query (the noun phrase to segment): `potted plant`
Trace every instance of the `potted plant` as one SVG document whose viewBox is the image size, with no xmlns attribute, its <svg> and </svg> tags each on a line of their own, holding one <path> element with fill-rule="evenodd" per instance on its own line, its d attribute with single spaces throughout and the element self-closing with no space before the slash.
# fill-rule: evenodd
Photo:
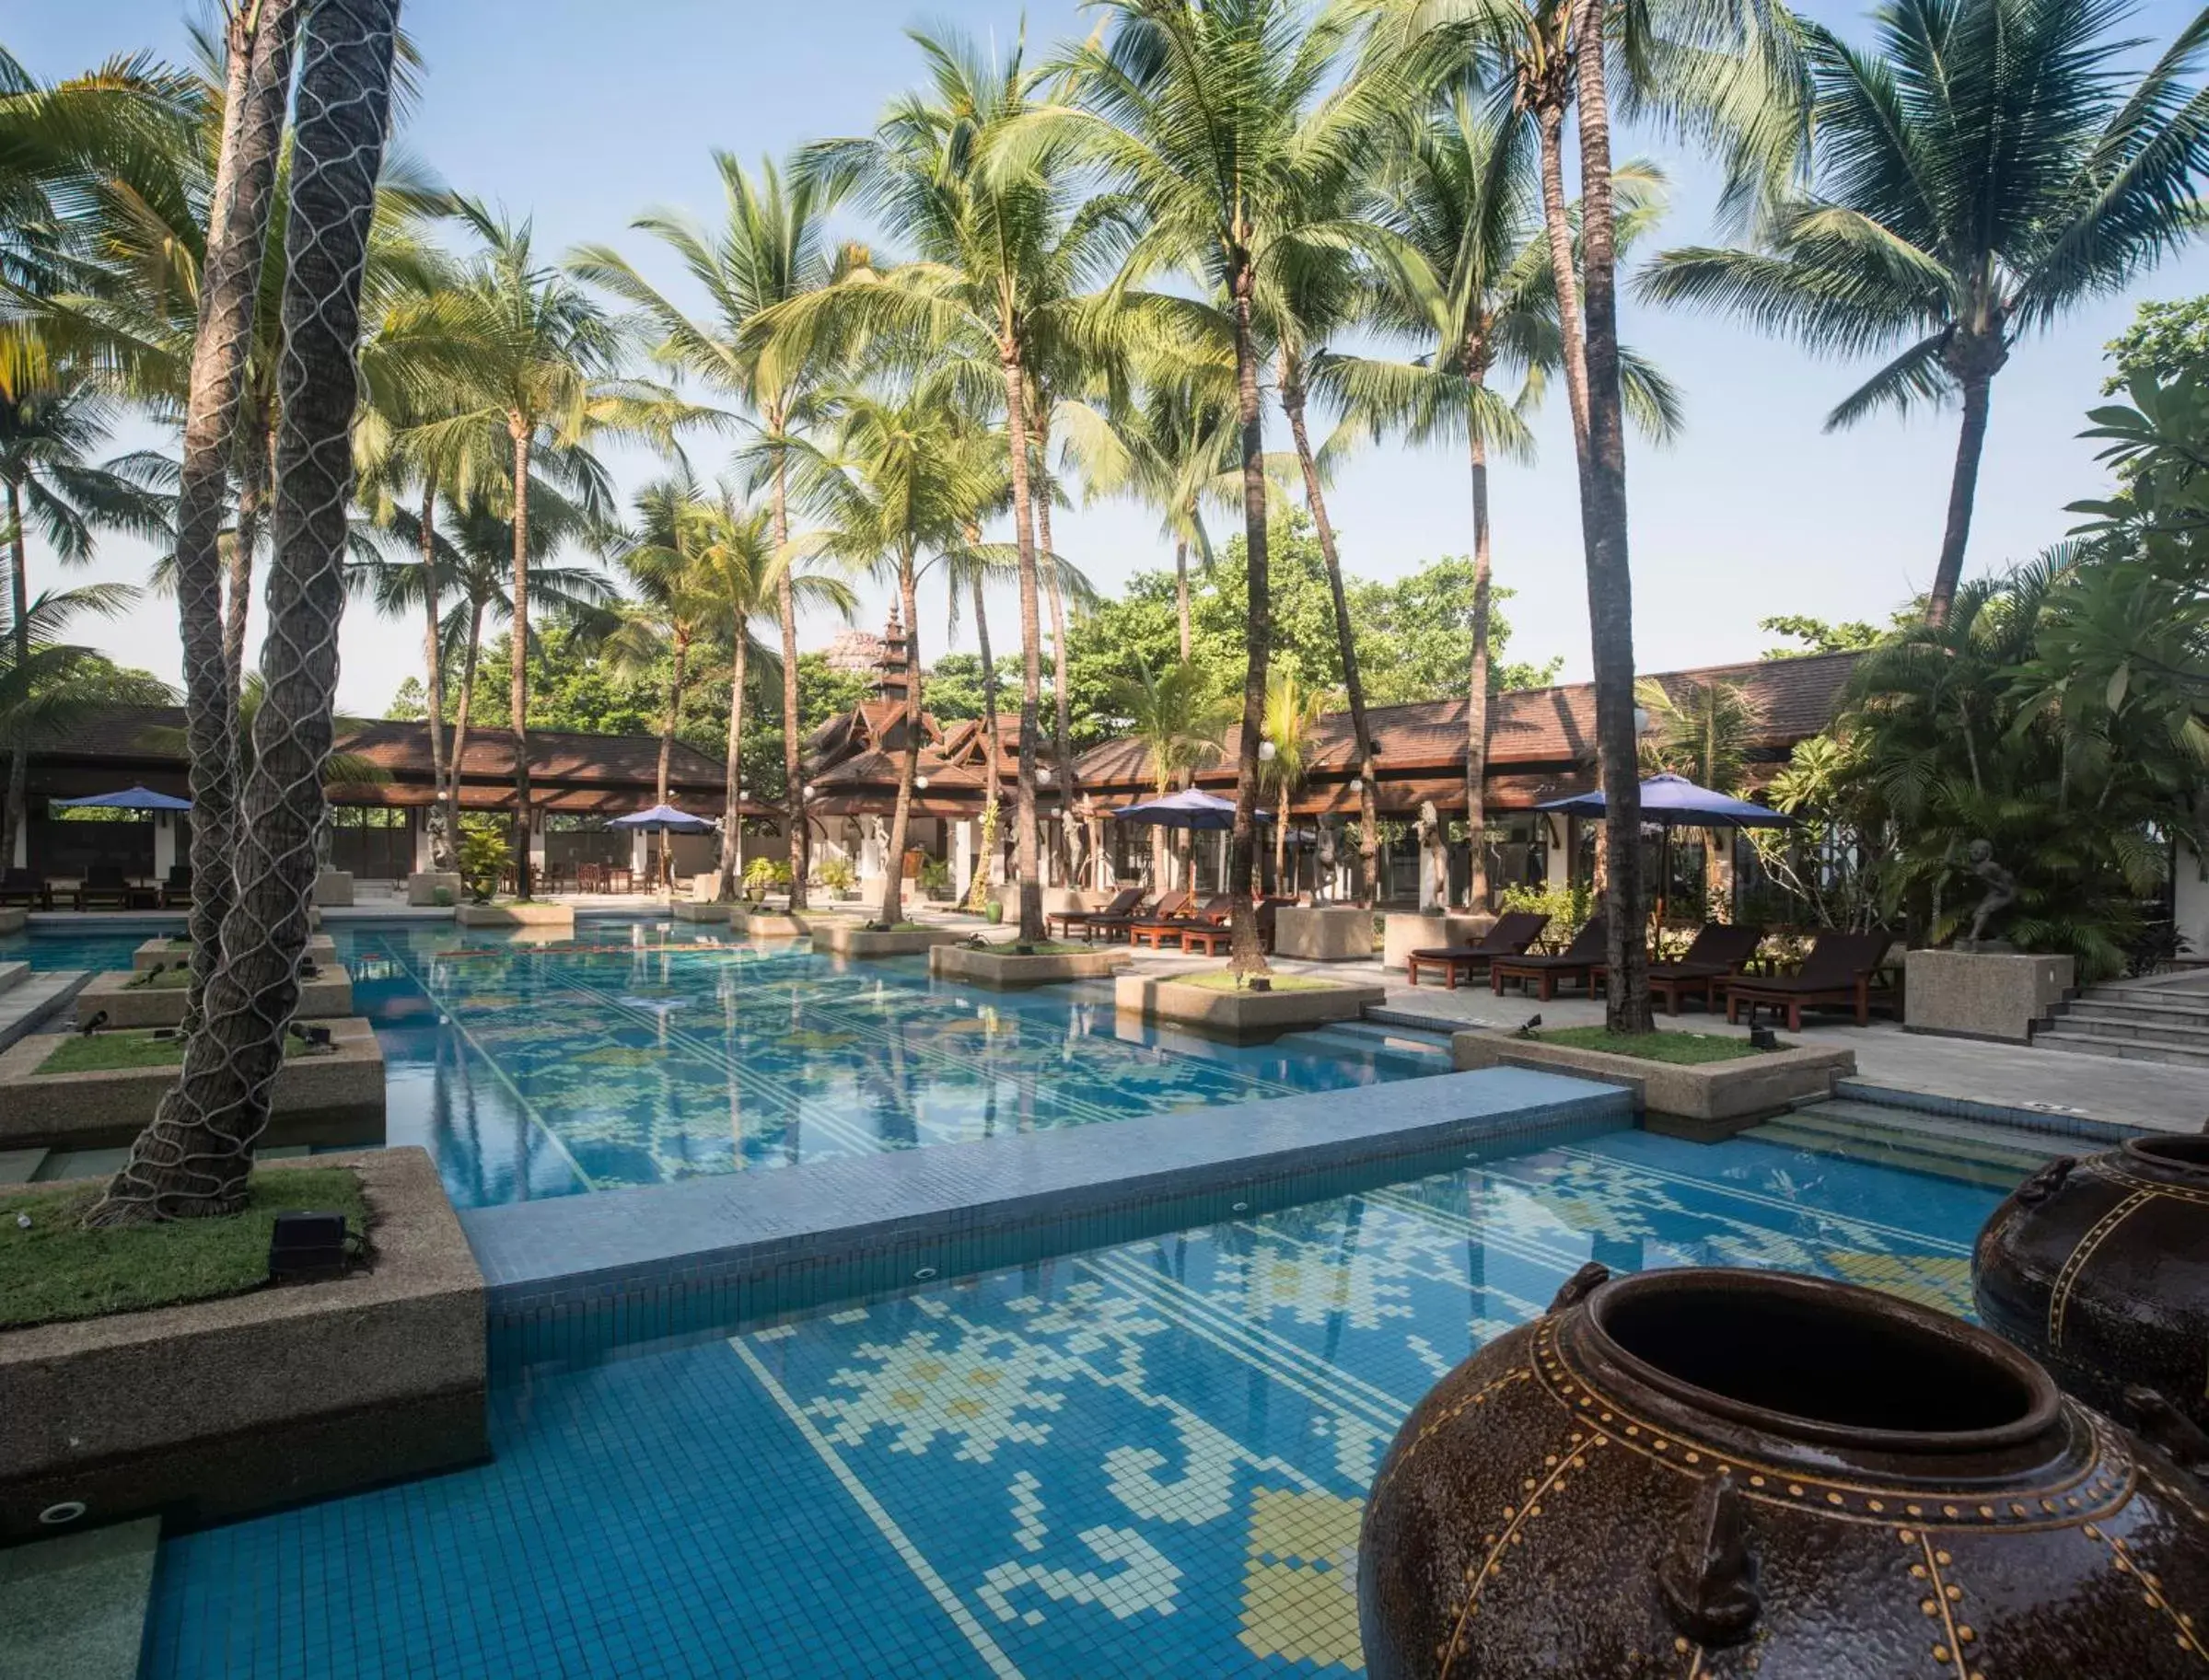
<svg viewBox="0 0 2209 1680">
<path fill-rule="evenodd" d="M 839 899 L 845 899 L 855 896 L 857 878 L 855 870 L 848 858 L 833 855 L 824 859 L 815 871 L 818 883 Z"/>
<path fill-rule="evenodd" d="M 788 862 L 756 856 L 748 864 L 743 875 L 743 888 L 745 898 L 754 906 L 762 902 L 770 889 L 778 886 L 787 887 L 792 878 Z"/>
</svg>

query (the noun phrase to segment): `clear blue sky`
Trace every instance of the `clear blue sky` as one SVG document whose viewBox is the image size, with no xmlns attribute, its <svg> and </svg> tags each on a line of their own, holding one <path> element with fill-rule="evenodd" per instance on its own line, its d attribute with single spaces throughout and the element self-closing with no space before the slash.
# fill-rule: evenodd
<svg viewBox="0 0 2209 1680">
<path fill-rule="evenodd" d="M 918 77 L 905 27 L 940 17 L 1009 41 L 1023 14 L 977 4 L 919 9 L 892 0 L 825 0 L 812 5 L 694 4 L 690 0 L 470 0 L 410 9 L 406 22 L 428 64 L 424 94 L 403 141 L 455 187 L 533 215 L 546 250 L 610 238 L 664 273 L 628 220 L 649 203 L 715 214 L 719 193 L 707 154 L 721 147 L 748 157 L 869 126 L 886 98 Z M 1652 671 L 1751 656 L 1765 643 L 1755 621 L 1779 611 L 1877 620 L 1929 580 L 1944 516 L 1955 433 L 1953 411 L 1824 435 L 1820 418 L 1864 370 L 1816 361 L 1727 321 L 1628 306 L 1622 330 L 1685 390 L 1687 432 L 1668 451 L 1633 445 L 1629 477 L 1638 663 Z M 2095 492 L 2102 476 L 2076 434 L 2102 376 L 2100 346 L 2128 321 L 2135 300 L 2209 291 L 2209 254 L 2198 250 L 2020 349 L 1997 381 L 1968 570 L 1988 571 L 2028 557 L 2068 528 L 2063 504 Z M 1589 666 L 1575 489 L 1562 402 L 1541 418 L 1540 460 L 1496 469 L 1493 491 L 1497 581 L 1512 588 L 1513 655 L 1563 655 L 1568 678 Z M 1330 499 L 1351 571 L 1382 578 L 1470 546 L 1466 475 L 1460 456 L 1387 447 L 1346 467 Z M 61 75 L 122 51 L 186 54 L 185 9 L 173 0 L 103 0 L 100 5 L 15 7 L 0 37 L 41 75 Z M 1168 562 L 1145 515 L 1109 506 L 1060 518 L 1058 546 L 1108 590 L 1132 571 Z M 355 607 L 345 628 L 341 703 L 374 714 L 419 660 L 416 634 Z M 1708 238 L 1711 176 L 1695 157 L 1651 145 L 1675 182 L 1673 208 L 1657 244 Z M 172 608 L 159 601 L 107 631 L 116 655 L 174 678 L 178 665 Z M 1085 27 L 1075 6 L 1052 3 L 1026 13 L 1031 49 Z M 2163 0 L 2138 12 L 2134 33 L 2167 41 L 2189 8 Z M 92 572 L 135 579 L 144 555 L 115 543 Z M 1864 11 L 1817 0 L 1812 14 L 1854 32 Z M 941 605 L 924 606 L 924 649 L 941 650 Z M 867 592 L 861 620 L 878 620 L 884 597 Z"/>
</svg>

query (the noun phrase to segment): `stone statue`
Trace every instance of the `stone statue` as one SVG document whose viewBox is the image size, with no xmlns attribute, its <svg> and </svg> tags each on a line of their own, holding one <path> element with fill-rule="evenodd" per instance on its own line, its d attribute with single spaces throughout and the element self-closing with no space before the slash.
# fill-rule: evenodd
<svg viewBox="0 0 2209 1680">
<path fill-rule="evenodd" d="M 867 840 L 881 853 L 886 854 L 889 842 L 889 828 L 887 822 L 879 814 L 868 813 L 865 819 L 867 825 Z"/>
<path fill-rule="evenodd" d="M 1958 942 L 1960 949 L 1976 950 L 1988 944 L 1984 931 L 1994 917 L 2012 909 L 2017 898 L 2015 875 L 1994 859 L 1992 843 L 1982 838 L 1972 841 L 1968 849 L 1969 871 L 1987 884 L 1988 890 L 1974 912 L 1967 938 Z"/>
<path fill-rule="evenodd" d="M 1421 896 L 1421 908 L 1447 908 L 1448 900 L 1448 859 L 1446 831 L 1432 800 L 1421 802 L 1415 828 L 1424 883 Z"/>
<path fill-rule="evenodd" d="M 1323 816 L 1318 819 L 1318 866 L 1313 900 L 1315 904 L 1325 904 L 1331 900 L 1338 865 L 1336 830 L 1331 820 Z"/>
</svg>

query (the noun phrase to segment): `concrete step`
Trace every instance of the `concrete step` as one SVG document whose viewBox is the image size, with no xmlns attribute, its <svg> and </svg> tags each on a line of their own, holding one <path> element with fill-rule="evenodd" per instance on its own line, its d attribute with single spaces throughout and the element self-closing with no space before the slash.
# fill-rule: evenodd
<svg viewBox="0 0 2209 1680">
<path fill-rule="evenodd" d="M 50 1152 L 43 1148 L 0 1151 L 0 1185 L 26 1184 L 32 1181 Z"/>
<path fill-rule="evenodd" d="M 2083 1005 L 2098 1008 L 2168 1014 L 2209 1024 L 2209 994 L 2162 988 L 2097 986 L 2086 989 L 2071 1002 L 2074 1008 Z"/>
<path fill-rule="evenodd" d="M 139 1671 L 158 1535 L 157 1518 L 76 1532 L 0 1551 L 0 1680 L 133 1680 Z"/>
<path fill-rule="evenodd" d="M 2034 1048 L 2127 1060 L 2154 1061 L 2176 1065 L 2209 1068 L 2209 1044 L 2195 1048 L 2145 1042 L 2137 1038 L 2100 1035 L 2088 1024 L 2069 1025 L 2060 1018 L 2054 1025 L 2035 1035 L 2033 1041 Z"/>
<path fill-rule="evenodd" d="M 47 1152 L 44 1161 L 37 1167 L 32 1181 L 41 1183 L 74 1179 L 103 1178 L 110 1176 L 126 1163 L 129 1153 L 128 1148 L 116 1147 L 76 1151 L 60 1150 Z"/>
<path fill-rule="evenodd" d="M 2077 1027 L 2098 1037 L 2128 1038 L 2144 1042 L 2170 1044 L 2182 1049 L 2209 1049 L 2209 1025 L 2172 1024 L 2167 1017 L 2125 1014 L 2104 1010 L 2078 1008 L 2062 1014 L 2051 1025 L 2055 1027 Z"/>
<path fill-rule="evenodd" d="M 2006 1164 L 1971 1159 L 1937 1149 L 1916 1147 L 1897 1141 L 1842 1136 L 1796 1125 L 1792 1117 L 1783 1117 L 1742 1132 L 1740 1137 L 1887 1167 L 1904 1170 L 2006 1191 L 2014 1188 L 2038 1164 Z"/>
<path fill-rule="evenodd" d="M 1897 1147 L 1931 1151 L 2028 1172 L 2056 1154 L 2067 1153 L 2060 1140 L 2009 1130 L 2001 1127 L 1933 1116 L 1911 1116 L 1899 1111 L 1835 1099 L 1794 1110 L 1777 1118 L 1799 1130 L 1857 1141 L 1889 1143 Z"/>
<path fill-rule="evenodd" d="M 2147 1028 L 2187 1035 L 2209 1042 L 2209 1015 L 2195 1016 L 2184 1013 L 2143 1007 L 2081 1002 L 2055 1013 L 2053 1023 L 2074 1023 L 2121 1027 Z"/>
<path fill-rule="evenodd" d="M 31 972 L 29 963 L 25 961 L 0 962 L 0 992 L 6 992 L 24 982 Z"/>
</svg>

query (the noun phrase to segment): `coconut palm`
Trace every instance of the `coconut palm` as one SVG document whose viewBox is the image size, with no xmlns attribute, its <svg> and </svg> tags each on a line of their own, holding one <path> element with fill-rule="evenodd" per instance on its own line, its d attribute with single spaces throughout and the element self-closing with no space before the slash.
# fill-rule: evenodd
<svg viewBox="0 0 2209 1680">
<path fill-rule="evenodd" d="M 955 362 L 870 388 L 850 385 L 827 393 L 822 405 L 836 425 L 834 451 L 807 459 L 807 498 L 822 515 L 820 547 L 849 563 L 868 566 L 895 585 L 905 633 L 905 701 L 899 788 L 892 817 L 879 921 L 894 928 L 901 915 L 901 867 L 910 825 L 923 731 L 918 587 L 923 573 L 937 561 L 960 550 L 978 514 L 996 502 L 1005 482 L 1002 450 L 966 422 L 959 388 L 963 369 Z"/>
<path fill-rule="evenodd" d="M 709 303 L 705 314 L 694 313 L 675 302 L 609 246 L 584 245 L 570 259 L 570 271 L 634 307 L 639 326 L 653 338 L 655 357 L 713 389 L 733 396 L 750 409 L 756 430 L 752 455 L 771 488 L 774 542 L 779 550 L 791 542 L 788 504 L 793 446 L 801 442 L 812 420 L 812 395 L 841 364 L 841 347 L 786 334 L 769 351 L 752 329 L 762 313 L 831 284 L 865 252 L 832 247 L 826 229 L 840 191 L 835 184 L 785 179 L 769 161 L 756 180 L 727 153 L 715 154 L 727 201 L 725 224 L 716 234 L 673 211 L 651 211 L 632 224 L 667 245 Z M 799 707 L 796 602 L 793 588 L 778 585 L 787 840 L 793 908 L 806 906 L 809 829 L 804 808 Z"/>
<path fill-rule="evenodd" d="M 1271 757 L 1263 759 L 1261 777 L 1275 804 L 1275 891 L 1285 893 L 1293 890 L 1286 877 L 1286 853 L 1292 800 L 1305 780 L 1330 698 L 1326 691 L 1302 685 L 1293 670 L 1278 669 L 1270 674 L 1264 728 Z"/>
<path fill-rule="evenodd" d="M 753 626 L 779 617 L 779 604 L 786 597 L 795 610 L 835 609 L 848 620 L 857 602 L 843 578 L 808 566 L 799 548 L 775 542 L 773 506 L 748 506 L 726 485 L 701 500 L 696 549 L 689 582 L 689 594 L 706 604 L 717 639 L 727 647 L 731 662 L 731 691 L 725 757 L 725 800 L 719 897 L 733 900 L 741 871 L 740 749 L 750 662 L 756 657 L 772 668 L 779 655 L 757 638 Z"/>
<path fill-rule="evenodd" d="M 2031 0 L 1913 0 L 1877 11 L 1877 48 L 1860 52 L 1820 26 L 1804 26 L 1815 93 L 1813 182 L 1775 207 L 1759 249 L 1686 249 L 1663 254 L 1638 283 L 1643 296 L 1725 309 L 1831 355 L 1897 353 L 1827 416 L 1828 430 L 1852 425 L 1884 408 L 1905 413 L 1932 401 L 1959 399 L 1962 414 L 1944 533 L 1925 607 L 1929 622 L 1947 617 L 1961 574 L 1994 379 L 2019 342 L 2089 301 L 2116 293 L 2193 235 L 2201 224 L 2196 184 L 2209 158 L 2209 95 L 2188 83 L 2209 40 L 2209 24 L 2197 17 L 2142 76 L 2122 74 L 2136 43 L 2114 33 L 2122 7 L 2045 6 Z"/>
<path fill-rule="evenodd" d="M 71 369 L 52 366 L 30 330 L 18 322 L 0 339 L 0 546 L 5 548 L 13 666 L 29 670 L 40 618 L 31 610 L 28 540 L 34 528 L 58 560 L 73 565 L 91 557 L 97 529 L 106 528 L 158 538 L 168 535 L 170 504 L 125 470 L 93 464 L 88 457 L 116 418 L 115 410 Z M 0 860 L 13 859 L 15 837 L 25 822 L 26 760 L 19 751 L 10 756 L 5 807 L 0 810 Z M 84 597 L 73 610 L 92 610 L 96 597 Z"/>
<path fill-rule="evenodd" d="M 1651 678 L 1637 683 L 1637 701 L 1650 720 L 1650 732 L 1644 739 L 1643 768 L 1646 772 L 1669 771 L 1707 788 L 1737 796 L 1743 793 L 1749 754 L 1760 734 L 1763 717 L 1742 685 L 1719 679 L 1692 679 L 1669 689 Z M 1725 903 L 1730 882 L 1730 832 L 1713 828 L 1705 839 L 1705 902 L 1714 917 Z"/>
<path fill-rule="evenodd" d="M 1108 337 L 1127 299 L 1099 301 L 1089 294 L 1111 275 L 1128 246 L 1132 205 L 1055 166 L 1047 152 L 1029 152 L 1015 163 L 991 154 L 998 136 L 1019 125 L 1029 112 L 1040 76 L 1026 66 L 1020 46 L 994 63 L 961 36 L 914 33 L 932 75 L 930 91 L 896 99 L 872 135 L 820 142 L 801 152 L 797 168 L 810 180 L 850 189 L 915 257 L 887 270 L 855 272 L 836 286 L 781 307 L 763 326 L 776 337 L 802 341 L 824 335 L 901 339 L 932 353 L 987 356 L 996 363 L 1009 468 L 1022 647 L 1022 696 L 1016 824 L 1020 884 L 1018 936 L 1026 944 L 1044 937 L 1036 791 L 1040 751 L 1041 583 L 1039 574 L 1036 403 L 1055 394 L 1051 380 Z"/>
<path fill-rule="evenodd" d="M 1371 208 L 1377 230 L 1364 241 L 1374 259 L 1371 323 L 1413 342 L 1414 360 L 1330 353 L 1316 367 L 1317 384 L 1362 428 L 1400 434 L 1413 444 L 1462 443 L 1470 462 L 1474 572 L 1473 625 L 1469 664 L 1465 788 L 1472 855 L 1469 903 L 1485 907 L 1485 763 L 1488 746 L 1491 578 L 1489 453 L 1525 459 L 1534 446 L 1525 417 L 1564 367 L 1564 335 L 1541 210 L 1536 133 L 1525 121 L 1482 110 L 1460 88 L 1409 135 Z M 1646 434 L 1664 441 L 1678 430 L 1678 400 L 1668 381 L 1643 359 L 1622 352 L 1622 370 L 1629 411 Z M 1664 206 L 1664 179 L 1647 165 L 1631 165 L 1617 173 L 1622 230 L 1629 238 L 1654 221 Z M 1499 374 L 1517 382 L 1509 399 L 1490 383 Z"/>
<path fill-rule="evenodd" d="M 1228 506 L 1238 492 L 1236 420 L 1230 395 L 1204 396 L 1186 378 L 1151 381 L 1139 403 L 1124 405 L 1111 418 L 1121 468 L 1115 474 L 1100 453 L 1086 462 L 1085 486 L 1092 496 L 1127 495 L 1143 503 L 1160 516 L 1161 532 L 1174 543 L 1177 617 L 1180 659 L 1186 663 L 1193 654 L 1189 562 L 1192 549 L 1203 570 L 1209 574 L 1215 554 L 1203 517 L 1205 505 Z"/>
<path fill-rule="evenodd" d="M 692 671 L 692 652 L 715 633 L 718 603 L 700 587 L 713 508 L 692 474 L 683 470 L 646 484 L 634 497 L 636 522 L 632 537 L 615 550 L 614 560 L 636 595 L 614 608 L 615 622 L 600 641 L 600 654 L 613 676 L 631 681 L 653 671 L 664 656 L 669 664 L 669 689 L 657 755 L 656 803 L 668 802 L 672 745 Z"/>
<path fill-rule="evenodd" d="M 1101 0 L 1110 29 L 1064 56 L 1071 101 L 1039 110 L 1009 124 L 996 161 L 1006 169 L 1024 168 L 1061 145 L 1142 207 L 1146 225 L 1123 270 L 1122 282 L 1170 268 L 1192 272 L 1220 305 L 1234 356 L 1248 576 L 1247 659 L 1238 755 L 1237 809 L 1232 830 L 1230 887 L 1236 898 L 1231 967 L 1239 974 L 1264 972 L 1252 899 L 1258 769 L 1272 628 L 1268 573 L 1266 478 L 1259 388 L 1261 290 L 1274 285 L 1296 255 L 1309 252 L 1308 206 L 1329 202 L 1383 156 L 1387 128 L 1410 91 L 1389 71 L 1344 75 L 1357 25 L 1349 10 L 1331 6 L 1309 20 L 1290 0 L 1227 0 L 1196 8 L 1180 0 Z"/>
<path fill-rule="evenodd" d="M 1204 669 L 1186 660 L 1157 673 L 1142 665 L 1114 690 L 1113 705 L 1126 718 L 1126 736 L 1143 747 L 1150 768 L 1156 794 L 1161 797 L 1220 756 L 1227 733 L 1239 715 L 1233 698 L 1216 693 Z M 1167 880 L 1165 828 L 1153 827 L 1153 889 L 1163 892 Z"/>
<path fill-rule="evenodd" d="M 320 0 L 302 32 L 282 311 L 285 346 L 270 633 L 262 666 L 269 694 L 255 721 L 255 759 L 240 808 L 238 895 L 222 929 L 222 957 L 210 979 L 180 1077 L 88 1220 L 101 1225 L 235 1212 L 244 1202 L 254 1145 L 266 1126 L 286 1026 L 295 1009 L 324 801 L 319 774 L 330 747 L 353 463 L 349 440 L 358 398 L 359 297 L 368 227 L 388 121 L 398 0 Z"/>
</svg>

